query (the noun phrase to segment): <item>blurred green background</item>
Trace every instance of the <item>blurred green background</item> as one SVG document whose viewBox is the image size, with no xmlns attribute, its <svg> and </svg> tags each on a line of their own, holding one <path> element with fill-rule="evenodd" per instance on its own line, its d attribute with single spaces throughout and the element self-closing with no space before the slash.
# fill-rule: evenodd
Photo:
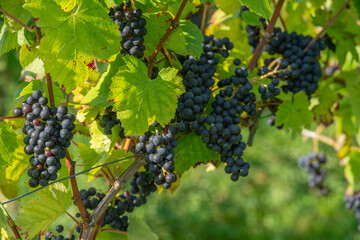
<svg viewBox="0 0 360 240">
<path fill-rule="evenodd" d="M 310 190 L 307 185 L 307 174 L 297 166 L 297 160 L 300 156 L 305 155 L 313 149 L 311 140 L 304 142 L 299 135 L 295 140 L 284 130 L 279 130 L 266 124 L 267 119 L 262 119 L 252 147 L 247 148 L 244 156 L 251 165 L 249 176 L 241 179 L 237 182 L 232 182 L 229 175 L 225 174 L 222 166 L 218 169 L 207 171 L 207 167 L 203 165 L 189 171 L 183 175 L 179 188 L 173 193 L 166 191 L 161 194 L 154 194 L 148 198 L 148 203 L 142 207 L 133 211 L 135 215 L 143 217 L 155 233 L 162 239 L 170 240 L 175 239 L 280 239 L 360 239 L 359 235 L 356 231 L 357 222 L 354 213 L 345 208 L 343 201 L 344 192 L 347 185 L 334 150 L 320 143 L 320 151 L 325 152 L 328 158 L 328 162 L 325 167 L 329 173 L 325 183 L 333 190 L 329 197 L 319 197 L 315 190 Z M 0 116 L 6 116 L 15 105 L 14 100 L 14 92 L 18 85 L 18 78 L 21 70 L 18 59 L 18 55 L 13 51 L 0 57 Z M 330 128 L 325 131 L 330 134 L 334 131 Z"/>
</svg>

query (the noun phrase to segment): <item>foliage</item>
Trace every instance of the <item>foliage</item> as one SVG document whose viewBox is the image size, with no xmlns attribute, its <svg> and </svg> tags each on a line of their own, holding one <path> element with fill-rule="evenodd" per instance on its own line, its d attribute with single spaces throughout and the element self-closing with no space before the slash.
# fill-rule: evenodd
<svg viewBox="0 0 360 240">
<path fill-rule="evenodd" d="M 359 191 L 360 141 L 360 113 L 359 30 L 360 6 L 356 0 L 345 6 L 345 1 L 285 1 L 272 35 L 264 34 L 270 20 L 282 1 L 254 0 L 177 1 L 149 0 L 122 2 L 111 0 L 66 0 L 7 0 L 0 3 L 2 21 L 0 35 L 0 56 L 9 67 L 9 76 L 20 81 L 12 85 L 0 79 L 1 89 L 9 104 L 0 108 L 0 158 L 0 196 L 1 203 L 32 190 L 25 182 L 30 164 L 23 150 L 30 144 L 25 138 L 26 126 L 48 124 L 43 117 L 35 124 L 24 109 L 35 90 L 41 90 L 50 101 L 51 107 L 66 104 L 70 113 L 76 115 L 75 129 L 66 151 L 66 159 L 57 166 L 59 178 L 126 157 L 131 158 L 94 169 L 85 174 L 71 179 L 68 184 L 54 183 L 38 191 L 37 196 L 27 201 L 21 200 L 20 206 L 0 204 L 0 235 L 4 238 L 20 233 L 30 239 L 54 230 L 58 221 L 65 221 L 65 232 L 73 235 L 76 224 L 65 219 L 80 211 L 82 235 L 92 228 L 99 239 L 148 239 L 171 238 L 158 230 L 159 220 L 153 221 L 143 212 L 133 209 L 154 198 L 144 198 L 154 191 L 161 193 L 168 188 L 178 197 L 180 191 L 192 192 L 192 185 L 206 184 L 202 179 L 185 179 L 200 165 L 206 165 L 208 172 L 223 165 L 233 181 L 247 174 L 251 163 L 250 179 L 240 179 L 243 199 L 257 191 L 269 191 L 265 187 L 275 187 L 267 179 L 269 161 L 265 164 L 253 159 L 262 154 L 264 160 L 273 161 L 288 154 L 284 151 L 276 152 L 269 145 L 279 144 L 286 149 L 288 142 L 279 142 L 276 136 L 290 132 L 292 140 L 302 135 L 313 138 L 314 152 L 318 152 L 319 140 L 331 146 L 339 161 L 348 184 L 347 190 L 342 185 L 332 192 L 337 202 L 343 194 L 352 195 Z M 283 168 L 295 166 L 284 163 L 283 167 L 269 167 L 285 181 L 297 174 Z M 97 188 L 97 199 L 110 199 L 104 209 L 94 197 L 90 207 L 88 184 Z M 264 134 L 263 120 L 269 114 L 273 115 L 271 124 L 282 130 Z M 215 227 L 208 238 L 233 237 L 226 228 Z M 246 210 L 241 209 L 239 214 L 251 228 L 258 221 L 257 216 L 247 216 Z M 179 213 L 172 213 L 177 219 L 161 221 L 160 225 L 185 222 L 189 219 L 179 219 Z M 14 215 L 17 231 L 8 227 L 5 220 Z M 181 214 L 192 200 L 184 197 L 179 207 Z M 312 46 L 310 41 L 319 33 L 322 27 L 325 33 Z M 168 211 L 167 203 L 158 199 L 160 211 Z M 268 229 L 273 220 L 265 219 L 260 228 Z M 253 51 L 262 47 L 260 39 L 264 36 L 266 40 L 264 51 Z M 14 107 L 20 107 L 21 113 L 10 113 L 10 117 L 5 117 Z M 95 224 L 90 224 L 99 212 L 102 219 Z M 269 194 L 285 204 L 290 203 L 273 193 Z M 113 119 L 105 119 L 108 111 L 115 111 Z M 174 236 L 185 239 L 186 233 L 177 231 Z M 123 192 L 119 195 L 110 190 L 116 187 Z M 201 221 L 205 226 L 206 214 L 200 214 Z M 220 203 L 223 197 L 211 192 Z M 51 136 L 53 141 L 60 141 L 55 133 Z M 131 53 L 144 52 L 144 58 Z M 231 211 L 226 217 L 237 219 Z M 114 211 L 122 218 L 113 219 Z M 263 135 L 272 139 L 268 142 L 262 139 Z M 295 235 L 283 233 L 285 239 Z M 255 238 L 261 235 L 249 230 Z M 144 17 L 135 21 L 134 15 Z M 224 178 L 214 183 L 229 181 Z M 292 199 L 289 192 L 284 198 Z M 246 235 L 244 230 L 239 230 L 239 234 Z M 124 28 L 124 17 L 128 28 Z M 92 212 L 90 218 L 83 217 Z M 273 207 L 280 208 L 272 202 Z"/>
</svg>

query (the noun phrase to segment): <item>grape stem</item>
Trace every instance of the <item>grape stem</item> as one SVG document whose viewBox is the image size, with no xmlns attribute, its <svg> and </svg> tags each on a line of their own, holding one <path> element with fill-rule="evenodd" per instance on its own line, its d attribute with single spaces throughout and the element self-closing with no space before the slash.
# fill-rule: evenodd
<svg viewBox="0 0 360 240">
<path fill-rule="evenodd" d="M 65 213 L 79 226 L 80 226 L 80 224 L 70 213 L 66 211 Z"/>
<path fill-rule="evenodd" d="M 145 164 L 144 157 L 139 157 L 129 166 L 121 176 L 117 178 L 115 182 L 109 190 L 105 197 L 103 199 L 98 206 L 93 212 L 90 216 L 91 222 L 84 224 L 79 239 L 95 239 L 96 235 L 98 232 L 96 228 L 95 224 L 103 215 L 107 208 L 109 204 L 120 190 L 125 188 L 127 181 L 134 175 L 137 170 Z"/>
<path fill-rule="evenodd" d="M 16 239 L 22 239 L 20 234 L 19 233 L 16 225 L 12 218 L 10 217 L 5 209 L 6 208 L 1 208 L 4 210 L 5 210 L 7 217 L 7 222 L 11 229 Z"/>
<path fill-rule="evenodd" d="M 0 120 L 11 119 L 24 118 L 24 116 L 20 117 L 12 116 L 9 116 L 5 117 L 0 117 Z"/>
<path fill-rule="evenodd" d="M 114 182 L 113 179 L 108 175 L 110 174 L 106 174 L 108 173 L 102 168 L 100 171 L 104 174 L 105 178 L 108 180 L 110 185 Z"/>
<path fill-rule="evenodd" d="M 36 31 L 35 28 L 30 27 L 25 24 L 13 16 L 11 15 L 7 12 L 1 8 L 0 7 L 0 11 L 6 15 L 10 18 L 17 22 L 18 23 L 30 32 L 32 32 Z"/>
<path fill-rule="evenodd" d="M 51 78 L 50 73 L 46 73 L 46 81 L 48 89 L 50 104 L 51 107 L 54 107 L 55 105 L 54 100 L 54 96 L 53 91 Z"/>
<path fill-rule="evenodd" d="M 161 48 L 161 50 L 164 55 L 168 61 L 170 65 L 170 66 L 174 68 L 175 66 L 172 60 L 172 57 L 170 53 L 167 49 L 163 48 Z"/>
<path fill-rule="evenodd" d="M 81 217 L 85 223 L 89 223 L 90 221 L 89 214 L 86 209 L 82 202 L 81 194 L 80 193 L 78 187 L 77 182 L 75 177 L 73 177 L 69 179 L 72 187 L 73 197 L 72 197 L 76 204 L 79 210 Z M 66 150 L 66 155 L 65 159 L 66 167 L 68 168 L 68 172 L 70 176 L 75 174 L 75 165 L 71 158 L 69 153 L 67 149 Z"/>
<path fill-rule="evenodd" d="M 165 34 L 160 41 L 153 53 L 150 57 L 148 63 L 149 61 L 148 68 L 148 74 L 149 78 L 151 78 L 152 70 L 157 54 L 160 52 L 163 45 L 173 30 L 177 28 L 179 25 L 178 21 L 185 6 L 188 1 L 189 0 L 182 0 L 182 2 L 175 17 L 171 22 L 170 26 L 167 30 Z"/>
<path fill-rule="evenodd" d="M 311 40 L 304 50 L 305 52 L 308 51 L 311 45 L 316 42 L 327 29 L 328 27 L 332 25 L 341 13 L 347 6 L 349 4 L 350 0 L 347 0 L 347 1 L 340 9 L 335 15 L 335 16 L 328 21 L 328 22 L 317 35 L 316 37 Z"/>
<path fill-rule="evenodd" d="M 105 232 L 105 231 L 117 233 L 126 235 L 128 233 L 123 231 L 112 229 L 101 229 L 101 232 Z"/>
<path fill-rule="evenodd" d="M 274 29 L 276 21 L 280 14 L 280 11 L 283 5 L 285 0 L 279 0 L 277 5 L 276 6 L 273 14 L 266 29 L 266 36 L 269 37 L 270 37 Z M 255 52 L 248 65 L 248 69 L 252 72 L 255 67 L 256 67 L 258 59 L 260 58 L 262 52 L 262 48 L 264 47 L 267 42 L 265 37 L 262 37 L 262 38 L 255 51 Z"/>
<path fill-rule="evenodd" d="M 205 2 L 203 12 L 201 26 L 200 30 L 202 34 L 203 33 L 204 33 L 205 24 L 206 20 L 207 12 L 208 4 L 209 3 Z"/>
</svg>

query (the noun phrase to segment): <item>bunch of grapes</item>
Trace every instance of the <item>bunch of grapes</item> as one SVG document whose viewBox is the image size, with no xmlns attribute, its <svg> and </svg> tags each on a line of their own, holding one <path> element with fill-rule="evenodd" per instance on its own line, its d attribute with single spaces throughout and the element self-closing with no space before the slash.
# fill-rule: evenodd
<svg viewBox="0 0 360 240">
<path fill-rule="evenodd" d="M 174 164 L 174 160 L 175 154 L 174 149 L 177 145 L 177 141 L 173 137 L 174 131 L 168 130 L 164 137 L 158 133 L 156 135 L 152 135 L 149 133 L 145 133 L 143 136 L 139 137 L 139 141 L 136 146 L 137 151 L 146 155 L 145 160 L 148 164 L 144 167 L 153 175 L 147 177 L 150 181 L 140 180 L 136 179 L 131 181 L 134 192 L 135 193 L 141 190 L 141 187 L 145 187 L 144 184 L 150 184 L 151 181 L 153 181 L 158 185 L 162 185 L 166 189 L 170 188 L 172 183 L 176 182 L 177 176 L 174 172 L 175 168 Z"/>
<path fill-rule="evenodd" d="M 122 47 L 121 52 L 125 55 L 131 55 L 139 58 L 143 58 L 145 49 L 144 40 L 144 36 L 146 35 L 147 31 L 145 27 L 146 25 L 146 20 L 142 16 L 142 10 L 137 8 L 132 8 L 130 0 L 126 4 L 122 3 L 119 5 L 113 7 L 115 8 L 110 8 L 109 16 L 119 27 L 121 34 L 122 39 L 121 44 Z"/>
<path fill-rule="evenodd" d="M 196 120 L 196 116 L 202 113 L 210 98 L 211 92 L 211 88 L 215 82 L 213 78 L 216 71 L 215 66 L 220 62 L 215 56 L 216 53 L 226 58 L 229 56 L 229 52 L 233 47 L 233 43 L 227 38 L 219 39 L 211 35 L 209 36 L 204 35 L 204 41 L 202 44 L 203 48 L 203 52 L 198 60 L 191 55 L 187 56 L 178 56 L 179 59 L 183 67 L 181 73 L 183 76 L 183 84 L 186 90 L 186 92 L 179 97 L 178 104 L 174 121 L 177 122 L 185 121 L 189 122 Z"/>
<path fill-rule="evenodd" d="M 318 194 L 321 195 L 325 195 L 329 193 L 329 189 L 325 184 L 324 186 L 324 181 L 326 177 L 326 169 L 322 168 L 322 164 L 326 163 L 326 156 L 323 154 L 316 154 L 312 152 L 307 155 L 300 158 L 298 162 L 300 167 L 304 169 L 309 175 L 308 178 L 309 187 L 318 189 Z"/>
<path fill-rule="evenodd" d="M 206 117 L 202 116 L 198 117 L 197 121 L 192 123 L 191 127 L 197 135 L 201 135 L 201 139 L 206 145 L 210 149 L 221 154 L 221 161 L 226 163 L 225 172 L 231 175 L 231 179 L 236 182 L 240 176 L 247 176 L 250 167 L 249 163 L 245 162 L 242 156 L 247 145 L 242 141 L 241 129 L 238 125 L 241 121 L 240 115 L 243 111 L 247 112 L 250 116 L 254 116 L 256 113 L 255 97 L 254 93 L 250 92 L 252 85 L 247 78 L 247 69 L 242 67 L 235 70 L 235 75 L 229 78 L 219 81 L 218 86 L 222 88 L 216 96 L 214 102 L 212 103 L 213 111 Z"/>
<path fill-rule="evenodd" d="M 57 173 L 62 167 L 60 160 L 66 156 L 66 149 L 70 146 L 73 135 L 72 131 L 75 129 L 75 117 L 73 114 L 69 113 L 67 107 L 63 105 L 59 105 L 58 107 L 49 107 L 47 98 L 43 96 L 39 90 L 35 90 L 22 104 L 22 108 L 18 107 L 13 110 L 14 116 L 21 117 L 24 113 L 26 120 L 22 131 L 26 135 L 23 140 L 26 145 L 24 151 L 28 155 L 32 155 L 29 160 L 31 167 L 27 172 L 29 177 L 31 178 L 28 183 L 30 187 L 36 187 L 40 184 L 42 186 L 46 186 L 49 182 L 57 179 Z"/>
<path fill-rule="evenodd" d="M 54 233 L 50 231 L 47 232 L 45 236 L 45 240 L 75 240 L 75 236 L 73 233 L 70 238 L 69 236 L 65 237 L 61 234 L 64 230 L 64 226 L 62 225 L 57 225 L 56 228 L 56 233 Z M 61 235 L 56 235 L 56 234 L 60 234 Z"/>
<path fill-rule="evenodd" d="M 356 220 L 357 218 L 359 225 L 358 223 L 357 229 L 360 233 L 360 192 L 356 192 L 352 195 L 346 195 L 344 198 L 344 200 L 346 208 L 353 210 L 355 212 Z"/>
<path fill-rule="evenodd" d="M 111 129 L 115 126 L 119 124 L 120 124 L 121 127 L 121 122 L 118 118 L 117 120 L 116 112 L 113 112 L 112 110 L 112 106 L 105 108 L 105 112 L 103 116 L 102 114 L 101 120 L 99 122 L 100 127 L 104 128 L 104 133 L 108 135 L 111 135 L 112 133 Z M 125 138 L 124 129 L 122 126 L 119 134 L 121 138 Z"/>
</svg>

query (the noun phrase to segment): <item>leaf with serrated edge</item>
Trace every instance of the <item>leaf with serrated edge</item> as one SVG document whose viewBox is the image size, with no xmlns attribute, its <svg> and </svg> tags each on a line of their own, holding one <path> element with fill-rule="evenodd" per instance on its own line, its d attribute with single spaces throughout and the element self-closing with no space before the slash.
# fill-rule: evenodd
<svg viewBox="0 0 360 240">
<path fill-rule="evenodd" d="M 159 124 L 163 125 L 169 123 L 174 116 L 176 111 L 178 96 L 185 91 L 181 84 L 180 77 L 176 76 L 178 70 L 171 68 L 162 69 L 156 79 L 150 80 L 147 75 L 147 66 L 140 60 L 131 56 L 124 57 L 126 66 L 120 68 L 120 70 L 113 78 L 110 95 L 115 101 L 114 109 L 122 123 L 126 134 L 131 136 L 136 135 L 141 135 L 147 131 L 149 126 L 156 120 Z"/>
<path fill-rule="evenodd" d="M 187 170 L 194 166 L 198 163 L 206 163 L 210 161 L 216 161 L 220 159 L 220 155 L 211 150 L 206 147 L 206 144 L 201 141 L 201 137 L 194 134 L 195 133 L 186 134 L 182 135 L 175 150 L 175 167 L 176 171 L 182 174 Z"/>
<path fill-rule="evenodd" d="M 118 27 L 110 18 L 107 13 L 108 10 L 95 0 L 88 0 L 85 2 L 78 0 L 76 11 L 66 12 L 52 0 L 30 0 L 23 6 L 32 13 L 34 17 L 39 17 L 37 24 L 41 27 L 45 34 L 41 41 L 40 48 L 40 56 L 45 58 L 44 63 L 46 71 L 51 73 L 54 80 L 66 86 L 68 92 L 80 85 L 89 75 L 89 68 L 85 65 L 92 61 L 95 56 L 100 60 L 113 60 L 114 56 L 119 52 L 121 38 L 117 29 Z"/>
<path fill-rule="evenodd" d="M 313 120 L 311 111 L 308 109 L 309 105 L 308 96 L 303 92 L 299 92 L 294 95 L 294 102 L 290 101 L 284 102 L 280 105 L 276 114 L 276 125 L 284 124 L 284 128 L 290 128 L 296 132 L 300 132 L 302 127 L 309 127 Z"/>
<path fill-rule="evenodd" d="M 13 129 L 6 123 L 4 122 L 0 122 L 0 168 L 3 166 L 7 165 L 11 165 L 14 159 L 15 155 L 15 151 L 18 146 L 17 141 L 17 136 Z"/>
<path fill-rule="evenodd" d="M 22 234 L 28 234 L 30 240 L 41 232 L 45 232 L 52 222 L 53 222 L 61 215 L 66 212 L 66 210 L 72 203 L 71 196 L 72 198 L 72 192 L 67 189 L 63 183 L 55 183 L 49 187 L 41 190 L 36 194 L 39 196 L 33 198 L 26 202 L 26 205 L 22 207 L 22 209 L 19 215 L 16 219 L 16 224 L 20 227 Z M 46 203 L 46 208 L 42 203 Z"/>
</svg>

